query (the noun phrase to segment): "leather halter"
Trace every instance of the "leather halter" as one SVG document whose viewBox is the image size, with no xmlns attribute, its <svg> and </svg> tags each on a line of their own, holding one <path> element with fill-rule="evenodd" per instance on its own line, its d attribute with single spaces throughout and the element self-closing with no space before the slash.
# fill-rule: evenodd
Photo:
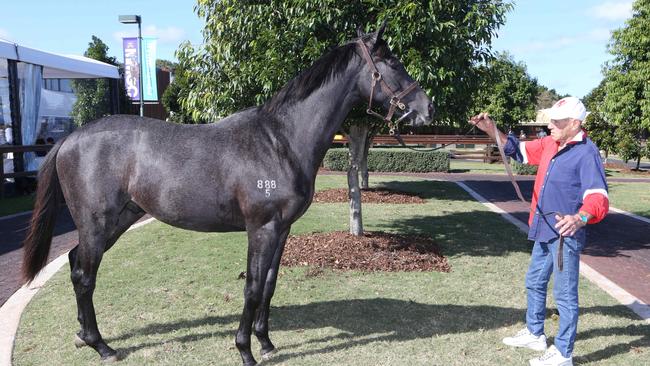
<svg viewBox="0 0 650 366">
<path fill-rule="evenodd" d="M 401 100 L 418 86 L 418 82 L 414 82 L 397 94 L 389 87 L 378 70 L 364 42 L 360 38 L 357 42 L 361 50 L 361 53 L 371 71 L 371 85 L 369 101 L 366 113 L 380 118 L 386 122 L 393 131 L 398 126 L 391 120 L 397 108 L 405 112 L 406 106 Z M 372 110 L 372 106 L 375 87 L 378 82 L 383 92 L 390 97 L 390 106 L 387 114 L 384 116 Z"/>
</svg>

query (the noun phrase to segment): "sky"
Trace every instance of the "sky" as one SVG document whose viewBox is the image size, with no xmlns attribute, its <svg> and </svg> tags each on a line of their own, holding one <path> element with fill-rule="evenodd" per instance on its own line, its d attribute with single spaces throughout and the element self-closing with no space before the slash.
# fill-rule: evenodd
<svg viewBox="0 0 650 366">
<path fill-rule="evenodd" d="M 631 15 L 632 0 L 516 0 L 514 9 L 507 16 L 506 24 L 498 31 L 498 37 L 492 41 L 495 51 L 507 51 L 518 61 L 525 63 L 529 74 L 537 79 L 539 83 L 560 93 L 582 97 L 598 85 L 602 78 L 601 71 L 603 64 L 612 57 L 607 51 L 611 31 L 621 27 Z M 109 54 L 122 62 L 121 37 L 137 36 L 137 26 L 118 23 L 118 15 L 135 14 L 142 16 L 143 36 L 153 36 L 158 38 L 158 58 L 175 61 L 174 52 L 180 43 L 186 40 L 195 45 L 202 44 L 203 21 L 194 12 L 195 0 L 159 0 L 155 1 L 135 0 L 85 1 L 63 0 L 3 0 L 1 6 L 0 37 L 22 45 L 54 53 L 83 55 L 93 34 L 103 40 L 109 48 Z"/>
</svg>

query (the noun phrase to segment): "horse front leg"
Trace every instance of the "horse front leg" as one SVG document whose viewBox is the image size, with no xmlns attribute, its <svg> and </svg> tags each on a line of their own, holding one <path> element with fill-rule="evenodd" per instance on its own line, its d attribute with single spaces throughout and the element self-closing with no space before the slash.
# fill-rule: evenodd
<svg viewBox="0 0 650 366">
<path fill-rule="evenodd" d="M 269 337 L 269 331 L 268 322 L 270 310 L 270 303 L 275 291 L 277 279 L 280 263 L 287 237 L 291 229 L 287 229 L 280 235 L 277 248 L 273 257 L 272 265 L 267 274 L 260 308 L 259 308 L 255 322 L 255 334 L 261 345 L 261 354 L 264 361 L 270 359 L 272 355 L 276 353 L 276 349 Z"/>
<path fill-rule="evenodd" d="M 258 365 L 251 351 L 251 331 L 253 322 L 262 302 L 265 284 L 270 269 L 279 243 L 280 231 L 276 222 L 270 222 L 260 227 L 247 229 L 248 233 L 248 250 L 246 284 L 244 291 L 244 307 L 236 337 L 235 342 L 241 356 L 244 366 L 249 366 Z"/>
</svg>

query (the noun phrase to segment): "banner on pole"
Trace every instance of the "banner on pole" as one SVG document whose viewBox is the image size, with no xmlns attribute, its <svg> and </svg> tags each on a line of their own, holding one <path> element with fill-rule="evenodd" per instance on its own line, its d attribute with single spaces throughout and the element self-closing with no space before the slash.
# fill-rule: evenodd
<svg viewBox="0 0 650 366">
<path fill-rule="evenodd" d="M 140 79 L 139 74 L 138 39 L 137 37 L 133 37 L 129 38 L 123 38 L 124 68 L 125 66 L 124 74 L 126 93 L 133 100 L 140 101 L 139 88 L 139 83 Z"/>
<path fill-rule="evenodd" d="M 143 96 L 145 101 L 158 101 L 156 70 L 156 50 L 157 44 L 155 38 L 142 38 L 142 64 L 143 80 L 142 78 L 143 86 Z"/>
</svg>

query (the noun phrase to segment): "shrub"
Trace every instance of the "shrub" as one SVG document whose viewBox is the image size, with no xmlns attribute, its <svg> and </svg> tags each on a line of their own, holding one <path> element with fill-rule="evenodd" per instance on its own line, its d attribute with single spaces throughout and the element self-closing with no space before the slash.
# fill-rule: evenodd
<svg viewBox="0 0 650 366">
<path fill-rule="evenodd" d="M 537 166 L 533 165 L 523 164 L 513 160 L 511 160 L 514 174 L 525 175 L 536 175 L 537 173 Z"/>
<path fill-rule="evenodd" d="M 382 172 L 449 172 L 450 162 L 449 154 L 445 151 L 423 152 L 419 152 L 406 149 L 370 149 L 368 156 L 368 170 Z M 325 168 L 338 171 L 346 171 L 349 165 L 348 148 L 332 148 L 327 153 L 323 162 Z"/>
</svg>

